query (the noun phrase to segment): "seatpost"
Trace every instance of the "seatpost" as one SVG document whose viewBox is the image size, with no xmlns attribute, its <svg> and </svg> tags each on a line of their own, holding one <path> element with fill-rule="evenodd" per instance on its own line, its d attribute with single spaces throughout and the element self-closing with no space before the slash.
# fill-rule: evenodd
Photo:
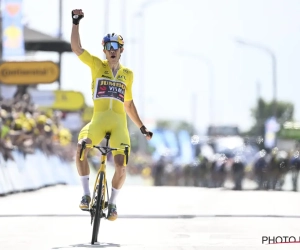
<svg viewBox="0 0 300 250">
<path fill-rule="evenodd" d="M 110 134 L 108 132 L 105 137 L 107 141 L 106 142 L 106 147 L 108 147 L 110 136 Z"/>
</svg>

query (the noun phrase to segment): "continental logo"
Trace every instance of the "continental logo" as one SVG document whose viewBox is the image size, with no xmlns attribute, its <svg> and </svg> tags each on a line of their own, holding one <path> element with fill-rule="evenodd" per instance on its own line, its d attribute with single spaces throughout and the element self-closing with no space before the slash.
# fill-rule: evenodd
<svg viewBox="0 0 300 250">
<path fill-rule="evenodd" d="M 59 76 L 59 70 L 58 65 L 53 62 L 49 61 L 32 61 L 30 62 L 6 62 L 0 65 L 0 81 L 6 84 L 29 84 L 27 85 L 33 84 L 52 83 L 56 81 Z"/>
</svg>

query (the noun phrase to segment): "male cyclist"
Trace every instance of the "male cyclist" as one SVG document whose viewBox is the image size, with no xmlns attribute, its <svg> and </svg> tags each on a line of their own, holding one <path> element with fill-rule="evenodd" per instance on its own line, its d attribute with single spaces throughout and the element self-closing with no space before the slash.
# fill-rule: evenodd
<svg viewBox="0 0 300 250">
<path fill-rule="evenodd" d="M 110 147 L 120 147 L 121 143 L 130 144 L 129 131 L 128 133 L 126 113 L 130 118 L 140 129 L 147 139 L 150 140 L 152 136 L 152 132 L 148 131 L 140 119 L 133 101 L 132 94 L 133 72 L 129 69 L 120 64 L 119 60 L 124 50 L 124 42 L 123 37 L 114 33 L 106 35 L 102 40 L 103 50 L 106 57 L 106 61 L 92 55 L 86 50 L 81 47 L 79 31 L 79 22 L 85 16 L 81 9 L 76 9 L 72 11 L 72 17 L 73 23 L 71 35 L 71 44 L 72 50 L 82 62 L 89 66 L 91 70 L 92 80 L 92 96 L 94 104 L 94 110 L 91 122 L 84 126 L 80 132 L 78 138 L 78 142 L 76 160 L 77 169 L 80 176 L 84 193 L 79 207 L 83 210 L 88 210 L 91 199 L 89 187 L 89 168 L 87 160 L 81 161 L 79 157 L 82 140 L 88 143 L 99 144 L 104 137 L 106 132 L 111 132 Z M 112 181 L 112 189 L 111 196 L 108 203 L 108 220 L 114 221 L 117 217 L 116 199 L 125 181 L 126 175 L 124 160 L 124 153 L 113 151 L 115 167 L 115 172 Z"/>
</svg>

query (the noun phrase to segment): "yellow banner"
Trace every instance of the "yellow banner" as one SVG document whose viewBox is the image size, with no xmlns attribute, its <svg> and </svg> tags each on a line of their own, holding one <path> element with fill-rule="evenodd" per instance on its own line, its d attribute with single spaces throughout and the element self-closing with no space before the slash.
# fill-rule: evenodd
<svg viewBox="0 0 300 250">
<path fill-rule="evenodd" d="M 77 111 L 82 110 L 85 106 L 85 100 L 83 95 L 81 92 L 73 91 L 58 90 L 52 91 L 48 91 L 30 90 L 29 93 L 31 97 L 33 103 L 35 104 L 42 109 L 49 109 L 67 111 Z"/>
<path fill-rule="evenodd" d="M 91 121 L 93 114 L 93 107 L 88 106 L 86 107 L 85 107 L 83 112 L 82 114 L 82 118 L 83 122 L 87 122 L 86 123 Z"/>
<path fill-rule="evenodd" d="M 76 111 L 81 109 L 84 107 L 85 103 L 84 97 L 82 93 L 81 92 L 71 91 L 56 90 L 55 92 L 54 90 L 55 96 L 55 101 L 52 106 L 53 109 L 63 110 L 70 111 Z"/>
<path fill-rule="evenodd" d="M 25 84 L 27 85 L 34 84 L 53 83 L 58 79 L 59 75 L 59 68 L 57 64 L 53 62 L 49 61 L 27 61 L 25 62 L 5 62 L 0 65 L 0 81 L 5 84 L 14 84 L 18 85 Z"/>
</svg>

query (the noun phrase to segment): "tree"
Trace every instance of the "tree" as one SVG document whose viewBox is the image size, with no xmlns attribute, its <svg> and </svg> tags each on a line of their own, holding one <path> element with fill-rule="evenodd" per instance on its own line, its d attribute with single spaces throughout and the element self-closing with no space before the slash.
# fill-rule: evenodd
<svg viewBox="0 0 300 250">
<path fill-rule="evenodd" d="M 188 131 L 190 135 L 193 135 L 195 130 L 193 126 L 189 123 L 185 121 L 180 120 L 178 121 L 164 120 L 160 120 L 158 121 L 157 122 L 157 128 L 162 129 L 169 129 L 174 131 L 177 132 L 181 130 L 184 130 Z"/>
<path fill-rule="evenodd" d="M 273 101 L 271 102 L 267 102 L 261 98 L 258 101 L 258 102 L 256 107 L 251 109 L 251 115 L 254 120 L 254 124 L 251 129 L 250 128 L 249 134 L 254 135 L 264 135 L 264 124 L 267 119 L 273 116 Z M 288 102 L 279 101 L 278 103 L 277 101 L 277 112 L 276 114 L 277 122 L 282 125 L 284 122 L 293 120 L 294 110 L 294 106 L 292 103 Z"/>
</svg>

